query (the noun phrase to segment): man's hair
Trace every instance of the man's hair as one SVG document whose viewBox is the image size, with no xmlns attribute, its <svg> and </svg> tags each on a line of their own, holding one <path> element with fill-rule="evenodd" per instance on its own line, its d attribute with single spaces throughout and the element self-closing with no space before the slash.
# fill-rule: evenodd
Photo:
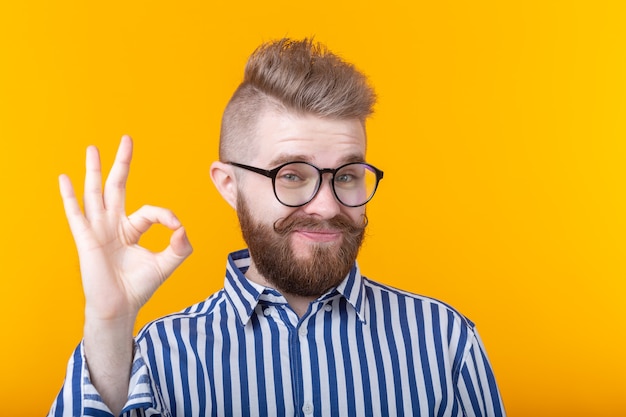
<svg viewBox="0 0 626 417">
<path fill-rule="evenodd" d="M 299 115 L 311 114 L 319 117 L 337 119 L 359 119 L 364 125 L 366 120 L 372 113 L 376 98 L 374 90 L 368 83 L 367 78 L 352 65 L 331 52 L 323 45 L 310 39 L 296 40 L 282 39 L 277 41 L 262 44 L 252 53 L 245 67 L 244 78 L 230 100 L 223 114 L 220 139 L 220 160 L 225 161 L 240 159 L 242 154 L 246 155 L 253 151 L 253 140 L 255 128 L 261 114 L 269 110 L 281 112 L 292 112 Z"/>
</svg>

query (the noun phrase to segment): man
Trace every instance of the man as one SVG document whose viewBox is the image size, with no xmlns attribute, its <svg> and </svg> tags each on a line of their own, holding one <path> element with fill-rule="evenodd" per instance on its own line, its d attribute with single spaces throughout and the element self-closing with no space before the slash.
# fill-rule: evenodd
<svg viewBox="0 0 626 417">
<path fill-rule="evenodd" d="M 172 212 L 147 205 L 127 217 L 124 208 L 125 187 L 132 151 L 132 141 L 124 136 L 103 191 L 98 151 L 91 146 L 87 151 L 84 210 L 82 214 L 68 177 L 60 176 L 60 187 L 68 220 L 78 248 L 86 302 L 84 339 L 69 362 L 65 383 L 49 415 L 204 416 L 501 416 L 505 413 L 494 377 L 474 324 L 445 304 L 382 285 L 363 277 L 355 261 L 367 223 L 365 205 L 373 196 L 384 173 L 365 162 L 365 121 L 372 111 L 376 96 L 363 75 L 352 66 L 311 40 L 295 41 L 286 39 L 262 45 L 250 57 L 243 80 L 224 112 L 220 142 L 220 161 L 212 164 L 210 177 L 225 200 L 236 209 L 248 249 L 230 254 L 223 289 L 199 304 L 151 323 L 133 339 L 133 328 L 138 311 L 156 289 L 192 251 L 184 229 Z M 161 253 L 152 253 L 136 245 L 141 235 L 157 222 L 173 230 L 169 247 Z"/>
</svg>

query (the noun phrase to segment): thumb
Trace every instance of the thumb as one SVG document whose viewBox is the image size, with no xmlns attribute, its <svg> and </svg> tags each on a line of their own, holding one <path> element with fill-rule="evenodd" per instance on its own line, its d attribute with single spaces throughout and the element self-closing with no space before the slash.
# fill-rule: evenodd
<svg viewBox="0 0 626 417">
<path fill-rule="evenodd" d="M 175 230 L 170 239 L 170 245 L 157 255 L 158 262 L 165 277 L 169 277 L 172 273 L 193 251 L 193 249 L 189 241 L 184 227 L 181 227 Z"/>
<path fill-rule="evenodd" d="M 184 258 L 188 257 L 192 253 L 193 249 L 188 239 L 185 227 L 181 227 L 175 230 L 170 239 L 170 246 L 172 250 L 175 255 Z"/>
</svg>

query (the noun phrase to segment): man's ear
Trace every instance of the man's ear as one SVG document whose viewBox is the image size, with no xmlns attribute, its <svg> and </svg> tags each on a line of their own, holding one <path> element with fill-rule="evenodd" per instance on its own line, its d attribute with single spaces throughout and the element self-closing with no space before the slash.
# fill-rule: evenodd
<svg viewBox="0 0 626 417">
<path fill-rule="evenodd" d="M 218 191 L 225 200 L 235 209 L 237 204 L 237 196 L 238 192 L 237 188 L 237 184 L 232 165 L 217 161 L 212 163 L 210 170 L 210 175 L 213 182 Z"/>
</svg>

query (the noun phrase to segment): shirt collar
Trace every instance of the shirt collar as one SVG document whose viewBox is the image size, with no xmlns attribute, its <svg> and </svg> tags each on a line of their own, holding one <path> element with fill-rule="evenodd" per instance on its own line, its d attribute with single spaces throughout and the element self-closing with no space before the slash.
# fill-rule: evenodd
<svg viewBox="0 0 626 417">
<path fill-rule="evenodd" d="M 245 274 L 251 263 L 251 259 L 247 248 L 229 254 L 227 261 L 224 289 L 227 296 L 235 310 L 240 321 L 244 325 L 248 322 L 261 298 L 266 298 L 270 297 L 276 299 L 283 297 L 275 290 L 256 283 L 246 278 Z M 335 288 L 320 297 L 320 301 L 332 297 L 338 293 L 345 298 L 354 309 L 361 321 L 365 322 L 367 300 L 365 296 L 364 283 L 357 263 L 356 263 L 341 283 Z"/>
</svg>

